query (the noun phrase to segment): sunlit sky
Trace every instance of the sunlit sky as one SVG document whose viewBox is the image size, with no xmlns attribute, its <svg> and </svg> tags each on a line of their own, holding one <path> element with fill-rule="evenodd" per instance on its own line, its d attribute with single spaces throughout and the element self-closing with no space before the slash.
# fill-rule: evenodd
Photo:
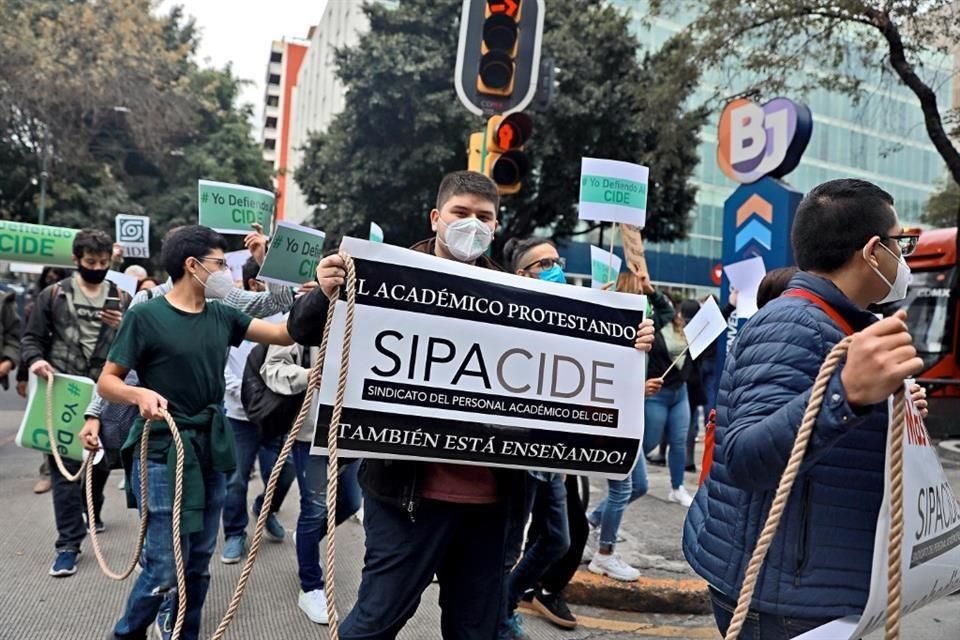
<svg viewBox="0 0 960 640">
<path fill-rule="evenodd" d="M 219 67 L 232 63 L 235 75 L 252 82 L 242 90 L 240 102 L 253 104 L 255 109 L 254 135 L 259 137 L 262 115 L 265 78 L 271 42 L 286 37 L 305 38 L 310 25 L 318 22 L 323 13 L 327 0 L 161 0 L 158 11 L 165 14 L 172 6 L 181 5 L 187 14 L 194 17 L 201 32 L 201 45 L 198 52 L 199 62 Z"/>
</svg>

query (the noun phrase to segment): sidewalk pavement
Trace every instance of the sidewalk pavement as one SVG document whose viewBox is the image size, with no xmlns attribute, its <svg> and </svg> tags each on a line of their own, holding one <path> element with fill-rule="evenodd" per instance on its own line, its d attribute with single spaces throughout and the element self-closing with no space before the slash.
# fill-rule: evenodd
<svg viewBox="0 0 960 640">
<path fill-rule="evenodd" d="M 648 465 L 649 493 L 628 506 L 621 525 L 620 536 L 625 540 L 617 544 L 616 551 L 625 562 L 641 571 L 641 580 L 634 582 L 623 582 L 589 573 L 584 562 L 566 592 L 567 599 L 573 603 L 634 612 L 661 613 L 711 614 L 707 584 L 696 575 L 684 559 L 681 547 L 682 531 L 687 509 L 679 504 L 667 502 L 666 497 L 671 488 L 667 467 Z M 591 481 L 590 509 L 607 494 L 607 481 L 595 479 Z M 685 473 L 684 484 L 692 496 L 696 492 L 700 470 L 696 473 Z M 702 446 L 698 445 L 697 460 Z"/>
</svg>

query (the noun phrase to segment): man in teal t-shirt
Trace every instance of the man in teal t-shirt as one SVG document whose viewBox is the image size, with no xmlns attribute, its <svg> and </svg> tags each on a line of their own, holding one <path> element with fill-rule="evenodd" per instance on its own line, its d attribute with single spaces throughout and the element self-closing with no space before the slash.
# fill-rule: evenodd
<svg viewBox="0 0 960 640">
<path fill-rule="evenodd" d="M 225 475 L 235 468 L 233 435 L 220 406 L 226 389 L 223 374 L 229 347 L 239 345 L 244 339 L 267 344 L 292 344 L 284 324 L 274 325 L 255 319 L 216 301 L 207 301 L 208 291 L 233 284 L 224 254 L 226 242 L 219 234 L 203 226 L 184 226 L 164 244 L 163 263 L 175 285 L 167 295 L 132 308 L 123 321 L 98 384 L 98 392 L 108 401 L 139 406 L 140 414 L 123 449 L 129 489 L 140 487 L 139 439 L 146 419 L 151 421 L 147 469 L 149 524 L 141 562 L 143 568 L 127 601 L 125 612 L 114 628 L 115 639 L 142 638 L 153 623 L 161 638 L 168 638 L 174 626 L 177 599 L 172 536 L 172 491 L 176 456 L 169 427 L 159 414 L 164 408 L 173 415 L 182 436 L 185 455 L 183 507 L 181 524 L 187 586 L 187 608 L 181 639 L 195 640 L 199 634 L 203 605 L 209 585 L 209 564 L 216 542 L 225 492 Z M 99 423 L 90 422 L 79 435 L 86 448 L 96 450 Z M 129 386 L 122 381 L 132 368 L 139 374 L 140 386 Z M 130 494 L 141 510 L 140 496 Z"/>
</svg>

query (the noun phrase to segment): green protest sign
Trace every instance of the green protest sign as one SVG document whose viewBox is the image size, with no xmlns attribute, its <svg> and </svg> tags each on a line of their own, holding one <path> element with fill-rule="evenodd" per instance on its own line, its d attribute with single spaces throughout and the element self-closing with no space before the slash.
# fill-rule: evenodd
<svg viewBox="0 0 960 640">
<path fill-rule="evenodd" d="M 314 279 L 317 266 L 323 255 L 323 248 L 325 237 L 324 232 L 287 222 L 279 222 L 269 246 L 267 254 L 258 276 L 259 279 L 269 282 L 297 286 Z"/>
<path fill-rule="evenodd" d="M 270 234 L 275 210 L 275 193 L 257 188 L 204 180 L 198 182 L 199 196 L 199 224 L 209 227 L 220 233 L 244 235 L 252 231 L 251 224 L 260 224 L 266 234 Z"/>
<path fill-rule="evenodd" d="M 641 165 L 625 162 L 584 157 L 582 161 L 580 193 L 579 218 L 585 220 L 615 222 L 630 224 L 642 229 L 645 223 L 649 174 L 649 169 Z"/>
<path fill-rule="evenodd" d="M 77 230 L 64 228 L 7 221 L 0 221 L 0 260 L 6 261 L 68 267 L 74 267 L 72 247 Z"/>
<path fill-rule="evenodd" d="M 89 404 L 95 387 L 94 381 L 83 377 L 58 374 L 54 378 L 53 395 L 53 429 L 58 450 L 62 456 L 78 461 L 83 461 L 83 449 L 78 436 L 84 424 L 84 412 Z M 16 437 L 16 443 L 21 447 L 35 449 L 47 453 L 51 452 L 47 424 L 47 411 L 46 406 L 48 387 L 46 380 L 32 377 L 28 404 Z"/>
</svg>

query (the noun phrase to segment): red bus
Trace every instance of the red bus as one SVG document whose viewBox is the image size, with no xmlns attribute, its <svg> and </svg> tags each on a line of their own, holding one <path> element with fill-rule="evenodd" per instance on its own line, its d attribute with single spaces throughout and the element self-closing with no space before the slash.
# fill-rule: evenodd
<svg viewBox="0 0 960 640">
<path fill-rule="evenodd" d="M 921 233 L 915 253 L 905 259 L 912 270 L 912 280 L 905 301 L 884 306 L 885 315 L 903 306 L 907 309 L 909 327 L 916 348 L 924 363 L 924 369 L 917 381 L 927 389 L 930 405 L 930 411 L 926 423 L 931 435 L 939 438 L 960 437 L 960 344 L 960 334 L 958 306 L 960 302 L 960 282 L 958 278 L 956 243 L 958 230 L 954 228 L 928 230 Z"/>
</svg>

